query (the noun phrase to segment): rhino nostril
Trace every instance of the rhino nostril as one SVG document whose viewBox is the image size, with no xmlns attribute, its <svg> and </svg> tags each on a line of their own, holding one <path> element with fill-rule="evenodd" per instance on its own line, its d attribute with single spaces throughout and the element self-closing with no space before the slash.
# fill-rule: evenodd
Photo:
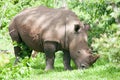
<svg viewBox="0 0 120 80">
<path fill-rule="evenodd" d="M 78 53 L 79 54 L 80 54 L 80 50 L 76 52 Z"/>
<path fill-rule="evenodd" d="M 85 64 L 81 64 L 81 68 L 83 69 L 87 66 Z"/>
</svg>

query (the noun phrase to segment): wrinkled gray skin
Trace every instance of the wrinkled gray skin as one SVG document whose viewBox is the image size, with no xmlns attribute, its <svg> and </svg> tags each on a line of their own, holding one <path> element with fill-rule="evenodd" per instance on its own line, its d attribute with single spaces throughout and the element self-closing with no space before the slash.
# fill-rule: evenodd
<svg viewBox="0 0 120 80">
<path fill-rule="evenodd" d="M 89 47 L 88 46 L 87 39 L 87 35 L 88 25 L 85 25 L 81 22 L 79 20 L 75 13 L 69 10 L 64 8 L 54 9 L 49 8 L 42 6 L 38 6 L 40 7 L 30 8 L 24 10 L 14 17 L 9 26 L 9 32 L 12 39 L 12 40 L 18 42 L 16 43 L 21 43 L 23 42 L 30 48 L 38 52 L 44 52 L 46 56 L 46 66 L 45 70 L 49 70 L 54 68 L 55 51 L 62 50 L 64 53 L 63 59 L 64 67 L 67 70 L 71 70 L 70 62 L 71 58 L 72 58 L 78 68 L 78 69 L 83 68 L 87 68 L 91 65 L 97 60 L 99 56 L 91 54 L 91 51 Z M 19 55 L 21 50 L 19 46 L 14 46 L 14 50 L 16 58 L 16 61 L 14 62 L 17 62 L 20 55 Z"/>
</svg>

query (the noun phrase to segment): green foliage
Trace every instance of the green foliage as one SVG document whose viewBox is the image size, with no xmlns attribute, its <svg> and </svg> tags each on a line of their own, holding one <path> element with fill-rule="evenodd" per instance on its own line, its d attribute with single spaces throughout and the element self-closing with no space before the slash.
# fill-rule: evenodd
<svg viewBox="0 0 120 80">
<path fill-rule="evenodd" d="M 54 0 L 48 0 L 50 1 L 46 0 L 39 0 L 41 1 L 37 0 L 1 0 L 0 3 L 0 28 L 7 28 L 9 24 L 8 24 L 13 17 L 19 12 L 24 9 L 30 7 L 43 5 L 49 7 L 53 7 L 54 5 L 53 6 Z"/>
<path fill-rule="evenodd" d="M 109 62 L 115 62 L 120 63 L 120 56 L 119 58 L 120 52 L 119 51 L 120 47 L 120 43 L 119 42 L 120 38 L 119 34 L 120 36 L 120 31 L 118 31 L 114 34 L 109 36 L 106 35 L 108 34 L 104 34 L 100 36 L 102 37 L 98 39 L 96 38 L 94 38 L 93 41 L 94 41 L 92 45 L 94 48 L 95 49 L 97 49 L 99 54 L 101 54 L 103 56 L 108 58 Z"/>
<path fill-rule="evenodd" d="M 30 57 L 31 56 L 32 48 L 31 50 L 28 46 L 27 47 L 25 43 L 18 43 L 15 41 L 12 42 L 12 43 L 14 47 L 20 47 L 21 50 L 19 54 L 18 54 L 21 58 L 25 58 L 26 56 Z"/>
<path fill-rule="evenodd" d="M 27 67 L 26 65 L 27 65 L 29 61 L 28 62 L 28 58 L 22 59 L 24 60 L 20 61 L 22 62 L 17 65 L 13 66 L 13 62 L 14 58 L 7 59 L 9 62 L 6 62 L 7 63 L 1 66 L 0 67 L 0 79 L 3 80 L 11 80 L 16 79 L 23 80 L 21 79 L 25 77 L 29 77 L 29 76 L 31 72 L 31 67 Z M 5 60 L 5 58 L 1 56 L 0 58 L 3 59 L 3 62 L 1 63 L 5 62 L 6 58 Z"/>
</svg>

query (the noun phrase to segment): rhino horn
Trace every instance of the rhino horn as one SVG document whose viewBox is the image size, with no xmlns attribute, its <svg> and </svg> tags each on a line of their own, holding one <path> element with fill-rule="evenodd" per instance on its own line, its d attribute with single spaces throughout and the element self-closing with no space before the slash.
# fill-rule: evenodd
<svg viewBox="0 0 120 80">
<path fill-rule="evenodd" d="M 90 62 L 91 63 L 95 63 L 96 61 L 96 60 L 101 56 L 97 54 L 95 55 L 93 55 L 93 54 L 89 56 Z"/>
</svg>

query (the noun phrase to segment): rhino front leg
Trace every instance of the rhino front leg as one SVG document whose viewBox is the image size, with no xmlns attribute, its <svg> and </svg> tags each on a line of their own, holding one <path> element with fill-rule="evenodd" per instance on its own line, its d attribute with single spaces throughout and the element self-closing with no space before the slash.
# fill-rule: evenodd
<svg viewBox="0 0 120 80">
<path fill-rule="evenodd" d="M 57 46 L 55 42 L 45 42 L 44 46 L 44 50 L 46 58 L 46 66 L 45 70 L 47 71 L 48 70 L 54 69 L 54 61 L 55 57 L 56 47 Z"/>
<path fill-rule="evenodd" d="M 63 62 L 65 70 L 72 70 L 72 66 L 71 68 L 70 63 L 71 58 L 69 52 L 70 51 L 63 50 L 64 53 L 63 58 Z"/>
</svg>

